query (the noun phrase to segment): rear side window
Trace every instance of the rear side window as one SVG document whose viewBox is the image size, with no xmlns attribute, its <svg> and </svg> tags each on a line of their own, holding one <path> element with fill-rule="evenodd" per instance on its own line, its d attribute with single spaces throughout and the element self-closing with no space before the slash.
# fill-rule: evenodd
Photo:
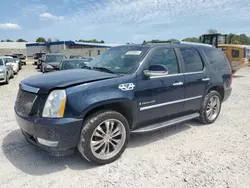
<svg viewBox="0 0 250 188">
<path fill-rule="evenodd" d="M 4 60 L 0 59 L 0 66 L 1 66 L 5 65 L 3 63 L 3 61 Z"/>
<path fill-rule="evenodd" d="M 223 52 L 219 50 L 218 50 L 215 48 L 204 48 L 203 51 L 205 54 L 209 62 L 213 67 L 220 66 L 220 65 L 223 66 L 227 64 L 227 60 Z"/>
<path fill-rule="evenodd" d="M 203 63 L 199 53 L 196 49 L 188 48 L 181 48 L 180 51 L 184 61 L 185 72 L 198 72 L 203 70 Z"/>
</svg>

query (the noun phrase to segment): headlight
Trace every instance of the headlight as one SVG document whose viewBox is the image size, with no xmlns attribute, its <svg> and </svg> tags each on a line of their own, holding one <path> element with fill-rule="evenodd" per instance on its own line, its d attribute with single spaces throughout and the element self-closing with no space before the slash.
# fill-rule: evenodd
<svg viewBox="0 0 250 188">
<path fill-rule="evenodd" d="M 59 118 L 63 117 L 64 115 L 65 106 L 66 102 L 66 94 L 65 90 L 53 90 L 49 95 L 47 99 L 44 107 L 42 116 L 44 117 Z"/>
</svg>

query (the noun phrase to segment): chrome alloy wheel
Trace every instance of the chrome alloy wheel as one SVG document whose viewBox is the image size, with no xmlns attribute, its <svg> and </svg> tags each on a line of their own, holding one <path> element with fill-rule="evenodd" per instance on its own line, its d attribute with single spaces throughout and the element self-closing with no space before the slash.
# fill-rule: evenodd
<svg viewBox="0 0 250 188">
<path fill-rule="evenodd" d="M 119 121 L 115 119 L 108 119 L 98 125 L 92 134 L 90 144 L 91 150 L 94 156 L 102 160 L 107 160 L 113 157 L 118 154 L 121 150 L 125 142 L 126 138 L 126 131 L 124 125 Z"/>
<path fill-rule="evenodd" d="M 220 110 L 220 105 L 221 105 L 219 97 L 215 95 L 216 96 L 212 96 L 208 102 L 206 111 L 207 117 L 210 121 L 212 121 L 216 118 L 217 118 L 218 115 Z"/>
</svg>

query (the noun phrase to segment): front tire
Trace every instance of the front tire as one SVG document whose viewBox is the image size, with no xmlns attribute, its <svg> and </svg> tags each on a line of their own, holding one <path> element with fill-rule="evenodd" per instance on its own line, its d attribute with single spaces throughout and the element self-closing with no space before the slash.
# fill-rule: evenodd
<svg viewBox="0 0 250 188">
<path fill-rule="evenodd" d="M 130 131 L 128 122 L 126 118 L 121 114 L 115 111 L 106 110 L 104 111 L 100 111 L 94 114 L 87 118 L 83 126 L 78 144 L 78 149 L 81 154 L 85 159 L 94 164 L 101 165 L 107 164 L 112 162 L 118 159 L 124 151 L 126 149 L 127 145 L 130 135 Z"/>
<path fill-rule="evenodd" d="M 217 91 L 211 90 L 206 96 L 203 102 L 200 112 L 200 121 L 205 124 L 211 124 L 215 122 L 218 117 L 220 113 L 222 100 L 220 95 Z"/>
</svg>

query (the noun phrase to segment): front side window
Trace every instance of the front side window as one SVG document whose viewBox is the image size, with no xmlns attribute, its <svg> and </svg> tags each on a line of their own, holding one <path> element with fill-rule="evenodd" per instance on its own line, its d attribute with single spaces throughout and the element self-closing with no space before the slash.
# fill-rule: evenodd
<svg viewBox="0 0 250 188">
<path fill-rule="evenodd" d="M 184 65 L 185 71 L 186 73 L 191 72 L 198 72 L 203 70 L 203 63 L 199 53 L 196 49 L 190 48 L 181 48 L 180 51 L 184 61 Z"/>
<path fill-rule="evenodd" d="M 3 63 L 3 61 L 4 60 L 0 59 L 0 66 L 1 66 L 5 65 Z"/>
<path fill-rule="evenodd" d="M 148 65 L 162 65 L 166 67 L 168 71 L 168 74 L 174 74 L 179 73 L 177 57 L 176 56 L 174 49 L 157 49 L 152 55 L 149 59 L 148 62 L 149 62 Z"/>
<path fill-rule="evenodd" d="M 240 53 L 239 50 L 232 49 L 232 57 L 235 58 L 239 58 L 240 57 Z"/>
<path fill-rule="evenodd" d="M 88 63 L 88 66 L 93 67 L 105 68 L 108 69 L 113 72 L 119 74 L 130 74 L 134 72 L 137 68 L 147 52 L 149 48 L 145 46 L 136 46 L 130 45 L 132 46 L 120 46 L 111 48 L 107 50 Z"/>
</svg>

